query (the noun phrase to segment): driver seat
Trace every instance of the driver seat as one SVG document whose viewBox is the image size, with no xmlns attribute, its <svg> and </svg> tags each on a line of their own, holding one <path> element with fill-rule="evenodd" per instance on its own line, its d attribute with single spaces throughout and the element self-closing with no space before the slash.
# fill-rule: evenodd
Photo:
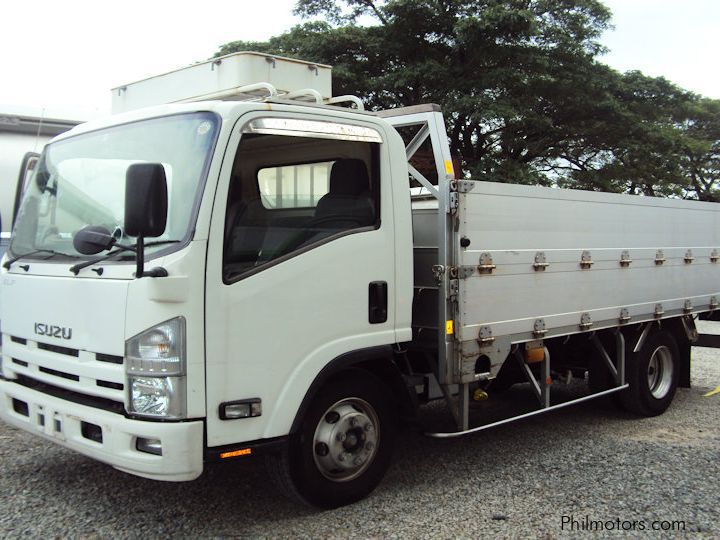
<svg viewBox="0 0 720 540">
<path fill-rule="evenodd" d="M 332 166 L 329 181 L 329 192 L 320 199 L 317 204 L 313 221 L 317 222 L 317 228 L 343 230 L 373 225 L 376 220 L 374 203 L 370 191 L 370 183 L 366 165 L 361 159 L 339 159 Z"/>
</svg>

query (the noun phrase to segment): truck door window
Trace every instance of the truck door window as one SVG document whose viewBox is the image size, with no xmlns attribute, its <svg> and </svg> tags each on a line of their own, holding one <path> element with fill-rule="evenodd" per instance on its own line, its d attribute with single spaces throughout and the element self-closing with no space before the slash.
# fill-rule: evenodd
<svg viewBox="0 0 720 540">
<path fill-rule="evenodd" d="M 265 168 L 258 171 L 258 185 L 263 206 L 268 209 L 315 207 L 323 196 L 327 195 L 329 191 L 329 179 L 332 168 L 335 162 L 329 162 L 302 164 L 288 166 Z"/>
<path fill-rule="evenodd" d="M 260 134 L 245 134 L 240 144 L 234 166 L 226 210 L 223 275 L 226 283 L 351 233 L 370 231 L 379 227 L 379 144 L 361 141 Z"/>
</svg>

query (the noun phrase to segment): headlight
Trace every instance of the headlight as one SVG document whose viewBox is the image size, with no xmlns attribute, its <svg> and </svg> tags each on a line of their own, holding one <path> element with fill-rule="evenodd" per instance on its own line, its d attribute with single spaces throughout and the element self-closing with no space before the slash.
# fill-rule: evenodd
<svg viewBox="0 0 720 540">
<path fill-rule="evenodd" d="M 149 329 L 126 342 L 126 369 L 129 391 L 128 412 L 143 416 L 180 419 L 186 417 L 186 385 L 185 320 L 181 316 Z"/>
<path fill-rule="evenodd" d="M 130 412 L 141 415 L 168 418 L 185 418 L 185 377 L 145 377 L 129 376 L 130 396 Z"/>
</svg>

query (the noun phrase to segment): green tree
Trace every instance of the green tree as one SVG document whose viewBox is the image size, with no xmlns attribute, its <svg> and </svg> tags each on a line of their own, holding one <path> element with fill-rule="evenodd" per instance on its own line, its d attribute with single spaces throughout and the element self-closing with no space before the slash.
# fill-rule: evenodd
<svg viewBox="0 0 720 540">
<path fill-rule="evenodd" d="M 689 107 L 681 127 L 682 135 L 682 143 L 680 153 L 680 163 L 684 176 L 687 180 L 687 186 L 683 186 L 687 193 L 694 198 L 707 201 L 720 202 L 720 101 L 703 98 L 694 101 Z"/>
<path fill-rule="evenodd" d="M 608 109 L 596 121 L 578 134 L 568 154 L 563 156 L 563 163 L 571 164 L 567 169 L 568 173 L 559 181 L 560 185 L 595 190 L 624 192 L 654 196 L 683 196 L 683 177 L 678 156 L 681 143 L 681 132 L 678 128 L 678 119 L 688 104 L 695 96 L 678 88 L 663 78 L 651 78 L 635 71 L 622 75 L 606 67 L 604 77 Z"/>
<path fill-rule="evenodd" d="M 314 19 L 266 42 L 233 42 L 222 46 L 217 55 L 248 49 L 333 64 L 333 93 L 360 95 L 371 110 L 433 102 L 441 105 L 445 113 L 452 152 L 460 157 L 465 171 L 480 179 L 518 183 L 558 184 L 588 189 L 660 195 L 689 196 L 706 199 L 715 198 L 718 175 L 718 102 L 701 99 L 661 78 L 649 78 L 635 71 L 622 75 L 596 60 L 603 49 L 597 40 L 610 23 L 610 11 L 598 0 L 298 0 L 296 13 Z"/>
</svg>

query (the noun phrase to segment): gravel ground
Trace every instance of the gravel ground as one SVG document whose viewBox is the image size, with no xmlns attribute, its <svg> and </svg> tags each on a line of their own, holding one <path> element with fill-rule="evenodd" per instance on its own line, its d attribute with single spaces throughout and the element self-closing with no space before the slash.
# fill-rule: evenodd
<svg viewBox="0 0 720 540">
<path fill-rule="evenodd" d="M 0 536 L 5 537 L 303 537 L 453 538 L 460 537 L 568 537 L 578 533 L 562 527 L 563 515 L 577 519 L 642 521 L 649 530 L 653 520 L 684 520 L 686 536 L 720 538 L 720 395 L 702 396 L 720 384 L 720 350 L 694 348 L 693 389 L 680 389 L 670 410 L 658 418 L 638 419 L 620 412 L 608 402 L 590 402 L 464 438 L 439 440 L 412 433 L 405 435 L 396 452 L 395 462 L 382 484 L 371 497 L 352 506 L 325 512 L 308 510 L 283 499 L 266 480 L 261 463 L 248 462 L 211 466 L 199 480 L 182 484 L 159 483 L 130 476 L 0 423 Z M 447 419 L 447 413 L 439 406 L 425 410 L 432 423 Z M 522 399 L 522 388 L 513 388 L 510 398 Z M 702 331 L 720 333 L 719 326 L 705 326 Z M 648 534 L 635 531 L 614 536 Z"/>
</svg>

